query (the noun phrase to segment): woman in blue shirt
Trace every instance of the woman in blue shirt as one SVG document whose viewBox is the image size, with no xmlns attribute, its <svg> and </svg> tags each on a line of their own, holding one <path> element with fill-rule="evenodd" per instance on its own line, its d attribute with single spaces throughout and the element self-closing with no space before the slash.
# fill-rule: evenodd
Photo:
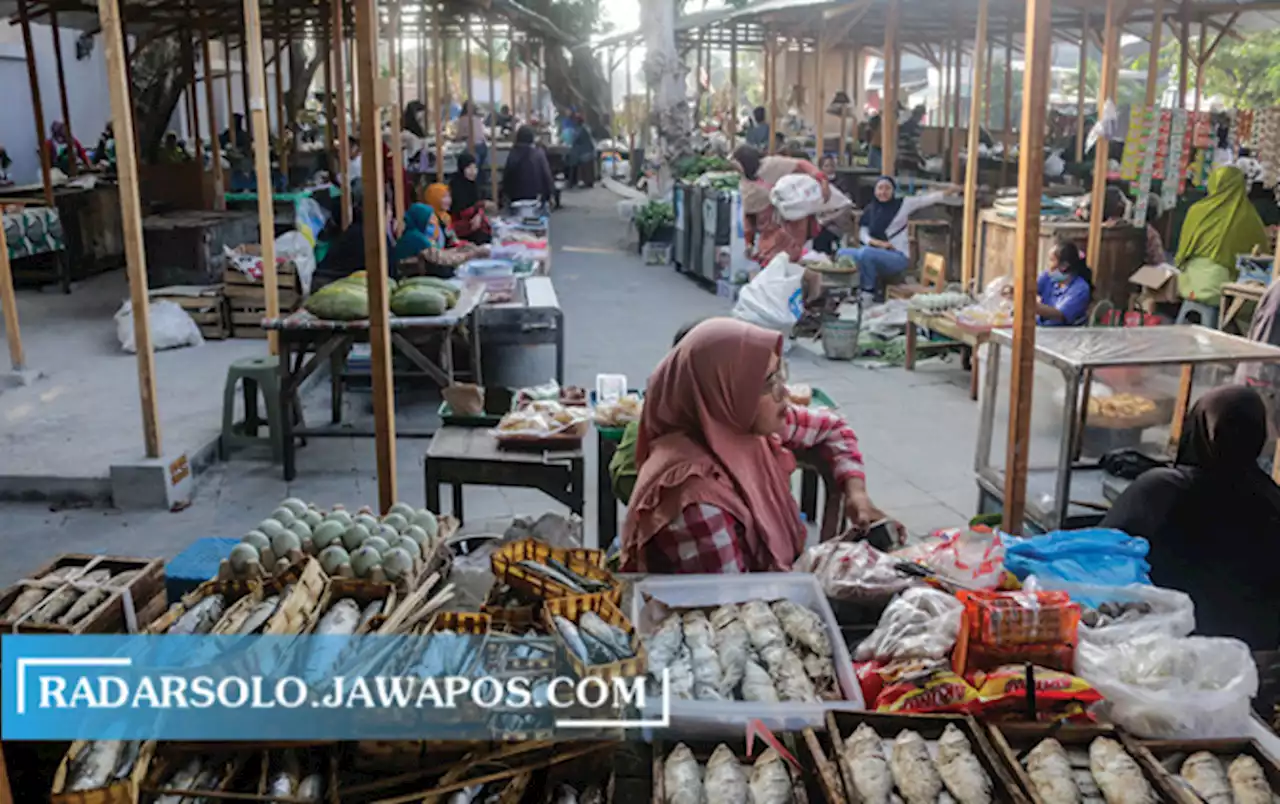
<svg viewBox="0 0 1280 804">
<path fill-rule="evenodd" d="M 1038 302 L 1036 308 L 1038 324 L 1046 326 L 1077 326 L 1083 324 L 1087 318 L 1092 292 L 1092 271 L 1086 264 L 1076 245 L 1068 242 L 1060 242 L 1051 253 L 1049 270 L 1041 274 L 1037 283 Z"/>
</svg>

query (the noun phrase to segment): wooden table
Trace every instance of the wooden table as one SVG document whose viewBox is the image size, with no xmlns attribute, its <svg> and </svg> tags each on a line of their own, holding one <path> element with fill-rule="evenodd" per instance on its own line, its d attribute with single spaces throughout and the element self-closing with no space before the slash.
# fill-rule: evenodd
<svg viewBox="0 0 1280 804">
<path fill-rule="evenodd" d="M 369 321 L 330 321 L 317 319 L 304 309 L 285 317 L 263 320 L 262 327 L 279 332 L 280 409 L 282 413 L 284 478 L 291 481 L 296 475 L 296 439 L 307 437 L 374 436 L 374 431 L 348 428 L 310 428 L 296 426 L 291 411 L 302 411 L 298 394 L 303 383 L 326 361 L 330 363 L 332 425 L 341 424 L 344 369 L 347 356 L 354 344 L 369 342 Z M 394 379 L 428 378 L 443 388 L 454 383 L 453 344 L 456 337 L 466 340 L 470 351 L 472 382 L 481 385 L 480 332 L 476 322 L 484 292 L 483 285 L 467 285 L 453 310 L 441 316 L 423 317 L 390 317 L 391 349 L 404 355 L 417 369 L 394 371 Z M 438 360 L 425 355 L 410 339 L 412 335 L 436 333 L 442 337 Z M 397 437 L 429 437 L 432 433 L 397 430 Z"/>
<path fill-rule="evenodd" d="M 584 457 L 581 447 L 571 451 L 510 450 L 501 448 L 489 429 L 446 425 L 437 430 L 426 453 L 424 462 L 426 507 L 430 510 L 441 513 L 440 486 L 447 483 L 452 485 L 452 515 L 464 522 L 463 485 L 477 485 L 532 488 L 540 490 L 582 516 L 585 505 Z"/>
<path fill-rule="evenodd" d="M 970 349 L 970 395 L 972 400 L 977 400 L 979 367 L 978 346 L 987 341 L 991 330 L 981 330 L 965 327 L 959 324 L 953 315 L 948 313 L 936 314 L 914 308 L 908 310 L 908 325 L 906 329 L 906 340 L 905 369 L 913 371 L 918 352 L 947 351 L 963 348 Z M 947 341 L 932 341 L 918 342 L 917 326 L 951 339 Z"/>
<path fill-rule="evenodd" d="M 1248 302 L 1258 303 L 1267 290 L 1266 286 L 1253 282 L 1229 283 L 1222 286 L 1219 313 L 1218 329 L 1224 332 L 1228 331 L 1228 325 L 1234 321 Z M 1250 322 L 1241 322 L 1237 329 L 1243 334 L 1247 334 Z"/>
</svg>

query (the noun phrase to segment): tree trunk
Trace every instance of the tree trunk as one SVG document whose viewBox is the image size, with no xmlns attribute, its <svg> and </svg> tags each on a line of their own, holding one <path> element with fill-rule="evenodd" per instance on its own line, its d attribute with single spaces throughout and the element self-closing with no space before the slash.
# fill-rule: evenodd
<svg viewBox="0 0 1280 804">
<path fill-rule="evenodd" d="M 610 124 L 610 107 L 607 82 L 599 63 L 587 49 L 570 50 L 549 44 L 544 51 L 545 75 L 543 79 L 557 107 L 576 107 L 597 139 L 608 136 Z"/>
<path fill-rule="evenodd" d="M 175 37 L 165 37 L 148 42 L 132 56 L 133 95 L 135 107 L 136 134 L 143 160 L 149 162 L 154 160 L 158 148 L 167 130 L 175 108 L 191 78 L 188 62 L 183 56 L 182 43 Z"/>
<path fill-rule="evenodd" d="M 651 5 L 652 12 L 643 16 L 644 41 L 647 51 L 644 68 L 647 83 L 654 91 L 654 97 L 651 123 L 657 127 L 657 154 L 646 154 L 646 159 L 655 159 L 658 163 L 658 181 L 649 188 L 651 197 L 663 197 L 670 193 L 673 181 L 672 167 L 679 159 L 693 154 L 691 135 L 693 127 L 691 110 L 686 91 L 686 69 L 677 53 L 674 30 L 676 3 L 669 0 L 659 0 Z"/>
<path fill-rule="evenodd" d="M 288 51 L 288 65 L 289 85 L 285 93 L 286 119 L 297 120 L 306 102 L 314 77 L 324 60 L 322 47 L 317 47 L 315 42 L 294 40 Z M 323 47 L 327 48 L 329 43 L 325 43 Z"/>
</svg>

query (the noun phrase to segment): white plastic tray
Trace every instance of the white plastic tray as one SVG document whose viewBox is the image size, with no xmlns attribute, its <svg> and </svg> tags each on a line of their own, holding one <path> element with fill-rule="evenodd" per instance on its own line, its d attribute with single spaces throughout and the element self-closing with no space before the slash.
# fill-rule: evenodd
<svg viewBox="0 0 1280 804">
<path fill-rule="evenodd" d="M 670 702 L 671 725 L 687 733 L 711 736 L 742 736 L 748 721 L 759 719 L 765 727 L 775 731 L 793 731 L 808 727 L 824 727 L 824 713 L 831 710 L 866 710 L 848 651 L 829 603 L 816 579 L 807 573 L 753 573 L 740 575 L 670 576 L 651 576 L 636 583 L 633 589 L 631 619 L 642 637 L 652 633 L 659 624 L 644 613 L 645 604 L 650 597 L 675 608 L 701 608 L 760 599 L 768 601 L 787 599 L 812 610 L 824 620 L 833 649 L 832 658 L 844 701 L 806 704 L 791 702 L 773 704 L 739 701 L 703 701 L 676 699 Z M 661 701 L 648 701 L 643 717 L 647 720 L 661 717 Z"/>
</svg>

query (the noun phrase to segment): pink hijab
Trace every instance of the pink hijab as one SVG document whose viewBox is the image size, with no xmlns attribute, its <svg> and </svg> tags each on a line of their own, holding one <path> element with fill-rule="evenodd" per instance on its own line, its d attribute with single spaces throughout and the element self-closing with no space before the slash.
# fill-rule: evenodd
<svg viewBox="0 0 1280 804">
<path fill-rule="evenodd" d="M 636 450 L 639 471 L 623 534 L 622 567 L 634 566 L 650 540 L 689 505 L 702 503 L 722 508 L 742 525 L 746 534 L 743 549 L 755 570 L 789 570 L 806 537 L 796 503 L 790 492 L 789 479 L 796 466 L 794 456 L 775 439 L 750 433 L 760 396 L 764 391 L 770 355 L 781 355 L 782 335 L 732 319 L 716 318 L 698 324 L 662 362 L 649 380 Z"/>
</svg>

